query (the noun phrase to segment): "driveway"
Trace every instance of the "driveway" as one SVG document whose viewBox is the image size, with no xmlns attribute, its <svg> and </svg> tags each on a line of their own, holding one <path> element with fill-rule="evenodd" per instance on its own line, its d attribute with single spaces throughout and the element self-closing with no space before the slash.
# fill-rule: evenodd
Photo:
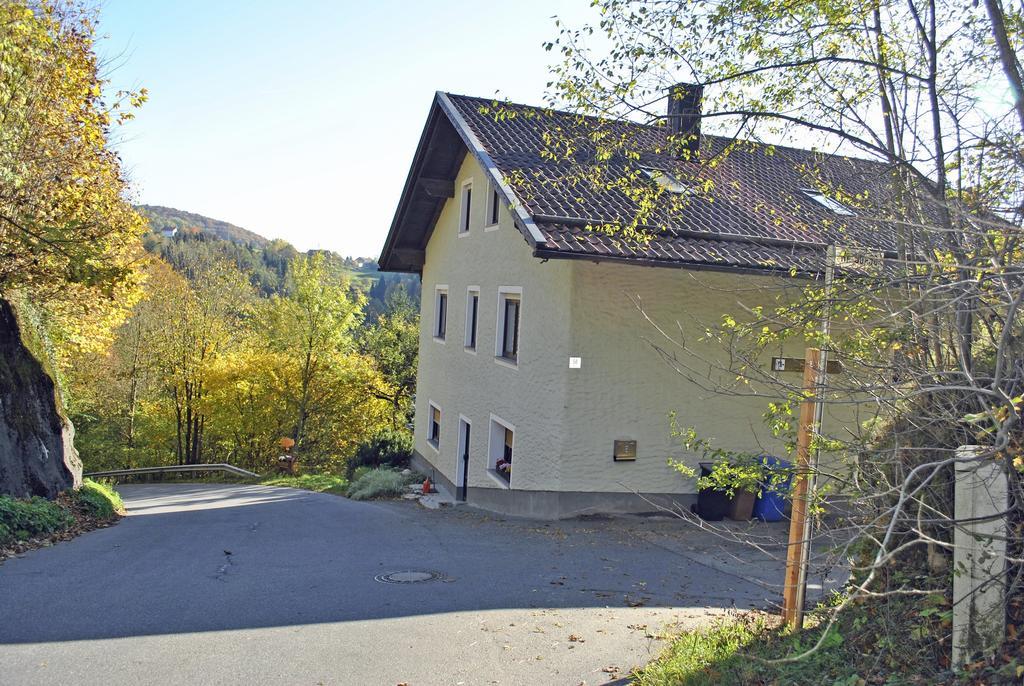
<svg viewBox="0 0 1024 686">
<path fill-rule="evenodd" d="M 280 488 L 220 485 L 151 485 L 122 487 L 130 515 L 119 524 L 6 562 L 0 566 L 0 680 L 7 684 L 410 684 L 597 684 L 607 682 L 654 657 L 665 645 L 653 636 L 670 624 L 691 625 L 724 608 L 760 605 L 775 598 L 775 590 L 757 582 L 781 579 L 779 563 L 761 560 L 752 579 L 729 556 L 708 550 L 707 536 L 672 521 L 597 519 L 553 523 L 507 520 L 464 509 L 428 511 L 410 502 L 361 503 L 334 496 Z M 381 583 L 385 575 L 404 571 L 433 572 L 438 578 L 418 583 Z M 761 526 L 768 536 L 778 536 L 782 528 Z"/>
</svg>

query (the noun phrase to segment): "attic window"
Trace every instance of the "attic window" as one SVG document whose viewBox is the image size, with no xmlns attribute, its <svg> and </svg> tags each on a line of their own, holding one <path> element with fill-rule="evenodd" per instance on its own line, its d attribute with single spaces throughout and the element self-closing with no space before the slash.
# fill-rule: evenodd
<svg viewBox="0 0 1024 686">
<path fill-rule="evenodd" d="M 855 212 L 843 204 L 819 191 L 808 188 L 804 188 L 800 190 L 809 198 L 836 214 L 844 216 L 855 216 Z"/>
<path fill-rule="evenodd" d="M 470 231 L 472 196 L 472 181 L 467 181 L 462 186 L 460 211 L 459 226 L 459 235 L 467 235 Z"/>
<path fill-rule="evenodd" d="M 500 200 L 497 189 L 492 186 L 488 199 L 487 208 L 487 226 L 493 227 L 499 223 L 499 214 Z"/>
<path fill-rule="evenodd" d="M 658 184 L 665 191 L 675 194 L 691 194 L 694 190 L 693 186 L 680 180 L 673 175 L 663 170 L 645 167 L 641 167 L 641 171 L 651 180 Z"/>
</svg>

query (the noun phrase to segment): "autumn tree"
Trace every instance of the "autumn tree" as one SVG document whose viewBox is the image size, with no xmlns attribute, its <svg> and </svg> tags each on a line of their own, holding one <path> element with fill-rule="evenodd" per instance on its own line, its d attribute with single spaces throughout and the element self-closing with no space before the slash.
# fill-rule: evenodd
<svg viewBox="0 0 1024 686">
<path fill-rule="evenodd" d="M 109 106 L 100 98 L 104 84 L 93 48 L 95 18 L 71 4 L 10 2 L 0 8 L 0 30 L 2 37 L 0 96 L 0 176 L 0 289 L 28 288 L 38 300 L 53 297 L 71 285 L 96 299 L 113 295 L 116 287 L 134 278 L 134 263 L 138 256 L 138 238 L 144 224 L 124 197 L 125 185 L 119 158 L 108 144 L 111 127 L 131 117 L 131 107 L 142 103 L 146 93 L 118 93 L 118 100 Z"/>
<path fill-rule="evenodd" d="M 143 222 L 125 198 L 126 186 L 118 157 L 109 145 L 110 129 L 131 116 L 131 108 L 142 103 L 146 93 L 120 94 L 111 105 L 103 101 L 103 83 L 94 49 L 94 16 L 73 3 L 44 0 L 37 2 L 12 1 L 0 4 L 0 307 L 9 313 L 11 298 L 20 299 L 23 316 L 28 308 L 50 307 L 50 316 L 22 317 L 22 326 L 39 324 L 37 334 L 45 339 L 49 328 L 63 341 L 86 346 L 106 335 L 128 311 L 123 302 L 131 300 Z M 8 465 L 10 475 L 65 454 L 66 446 L 54 452 L 55 457 L 35 458 L 29 454 L 39 443 L 67 446 L 71 441 L 43 434 L 52 430 L 37 426 L 34 440 L 24 437 L 31 419 L 6 416 L 1 419 L 25 440 L 3 457 L 20 463 Z M 32 385 L 16 381 L 17 372 L 5 368 L 0 386 L 4 407 L 31 406 L 32 399 L 18 397 Z M 29 480 L 38 484 L 72 484 L 55 473 Z M 74 470 L 75 457 L 65 455 L 66 469 Z M 39 492 L 52 496 L 55 488 L 38 487 Z"/>
<path fill-rule="evenodd" d="M 402 428 L 412 420 L 412 399 L 415 392 L 419 338 L 419 315 L 411 299 L 403 289 L 396 289 L 385 300 L 386 309 L 374 324 L 368 327 L 360 336 L 360 348 L 374 360 L 384 383 L 370 390 L 375 396 L 390 403 L 393 409 L 393 428 Z"/>
<path fill-rule="evenodd" d="M 374 431 L 385 416 L 386 405 L 369 391 L 381 383 L 371 360 L 360 353 L 356 345 L 355 332 L 362 320 L 363 295 L 352 292 L 344 275 L 323 253 L 297 257 L 290 265 L 287 295 L 272 297 L 265 309 L 262 330 L 266 334 L 267 348 L 285 365 L 278 373 L 288 381 L 284 387 L 287 411 L 290 415 L 287 434 L 295 440 L 300 459 L 328 466 L 336 464 L 351 452 L 358 441 Z"/>
</svg>

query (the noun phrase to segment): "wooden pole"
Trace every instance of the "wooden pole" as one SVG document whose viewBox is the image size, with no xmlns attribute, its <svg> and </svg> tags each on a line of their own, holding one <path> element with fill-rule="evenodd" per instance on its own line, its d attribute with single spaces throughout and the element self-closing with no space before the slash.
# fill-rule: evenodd
<svg viewBox="0 0 1024 686">
<path fill-rule="evenodd" d="M 803 389 L 806 397 L 800 406 L 796 451 L 797 464 L 794 474 L 795 481 L 792 493 L 792 513 L 790 526 L 784 589 L 783 621 L 792 628 L 798 630 L 802 627 L 806 568 L 809 549 L 809 520 L 807 516 L 809 501 L 811 473 L 811 443 L 815 425 L 821 355 L 817 348 L 807 348 L 805 355 L 805 364 L 803 372 Z"/>
</svg>

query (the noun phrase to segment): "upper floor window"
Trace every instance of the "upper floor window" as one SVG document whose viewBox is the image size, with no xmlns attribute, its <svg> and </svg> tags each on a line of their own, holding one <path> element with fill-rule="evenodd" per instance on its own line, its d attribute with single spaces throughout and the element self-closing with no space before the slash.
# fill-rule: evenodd
<svg viewBox="0 0 1024 686">
<path fill-rule="evenodd" d="M 479 307 L 479 288 L 473 287 L 469 287 L 467 294 L 466 318 L 465 335 L 465 349 L 475 351 L 477 344 L 477 338 Z"/>
<path fill-rule="evenodd" d="M 429 405 L 430 415 L 429 413 L 428 435 L 427 439 L 429 444 L 436 449 L 439 449 L 439 444 L 441 420 L 441 409 L 432 402 Z"/>
<path fill-rule="evenodd" d="M 521 289 L 504 288 L 499 292 L 498 313 L 498 322 L 496 356 L 513 363 L 517 363 L 519 348 L 519 335 L 521 315 Z"/>
<path fill-rule="evenodd" d="M 496 226 L 499 222 L 499 217 L 500 197 L 496 188 L 492 186 L 489 194 L 487 208 L 487 226 Z"/>
<path fill-rule="evenodd" d="M 472 195 L 472 182 L 467 182 L 462 185 L 459 225 L 459 234 L 465 234 L 469 232 L 471 219 Z"/>
<path fill-rule="evenodd" d="M 434 334 L 435 339 L 443 340 L 446 338 L 448 295 L 447 286 L 437 286 L 435 293 Z"/>
<path fill-rule="evenodd" d="M 844 216 L 855 216 L 855 212 L 851 209 L 843 204 L 819 191 L 808 188 L 804 188 L 800 190 L 809 198 L 836 214 Z"/>
</svg>

